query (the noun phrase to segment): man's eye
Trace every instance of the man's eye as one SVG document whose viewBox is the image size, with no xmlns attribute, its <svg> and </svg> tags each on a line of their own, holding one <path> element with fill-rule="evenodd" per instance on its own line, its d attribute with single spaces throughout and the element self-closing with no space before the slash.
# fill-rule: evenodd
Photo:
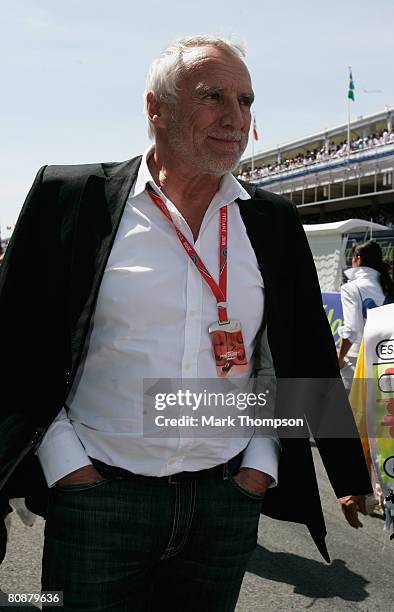
<svg viewBox="0 0 394 612">
<path fill-rule="evenodd" d="M 204 97 L 209 100 L 218 100 L 219 98 L 219 93 L 215 92 L 211 93 L 209 93 Z"/>
<path fill-rule="evenodd" d="M 249 108 L 251 107 L 253 100 L 249 98 L 241 98 L 240 101 L 241 104 Z"/>
</svg>

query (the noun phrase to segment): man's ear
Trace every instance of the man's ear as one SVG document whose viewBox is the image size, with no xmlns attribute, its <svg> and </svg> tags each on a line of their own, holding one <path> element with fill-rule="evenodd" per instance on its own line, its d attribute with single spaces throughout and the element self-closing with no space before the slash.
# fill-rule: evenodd
<svg viewBox="0 0 394 612">
<path fill-rule="evenodd" d="M 165 127 L 164 122 L 162 110 L 162 102 L 158 100 L 152 91 L 149 91 L 146 96 L 146 103 L 149 120 L 151 124 L 155 127 L 161 127 L 159 128 Z"/>
</svg>

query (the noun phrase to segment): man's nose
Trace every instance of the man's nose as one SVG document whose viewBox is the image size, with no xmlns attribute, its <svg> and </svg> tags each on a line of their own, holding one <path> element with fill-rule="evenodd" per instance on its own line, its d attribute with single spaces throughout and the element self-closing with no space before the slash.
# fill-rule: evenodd
<svg viewBox="0 0 394 612">
<path fill-rule="evenodd" d="M 234 99 L 230 98 L 225 103 L 221 120 L 221 125 L 224 127 L 230 127 L 234 129 L 242 130 L 245 126 L 246 119 L 246 115 L 242 106 L 238 99 Z"/>
</svg>

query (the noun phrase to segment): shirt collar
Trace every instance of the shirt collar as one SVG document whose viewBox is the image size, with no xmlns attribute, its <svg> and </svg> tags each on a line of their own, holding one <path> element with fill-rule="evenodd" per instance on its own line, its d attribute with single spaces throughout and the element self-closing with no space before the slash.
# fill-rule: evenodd
<svg viewBox="0 0 394 612">
<path fill-rule="evenodd" d="M 233 203 L 238 198 L 242 200 L 250 199 L 251 197 L 248 193 L 229 171 L 222 178 L 220 184 L 219 189 L 214 196 L 209 208 L 216 208 L 224 205 Z M 143 154 L 137 177 L 131 190 L 130 197 L 136 197 L 142 194 L 145 190 L 148 183 L 153 189 L 166 201 L 167 199 L 159 187 L 155 182 L 149 170 L 147 161 L 154 150 L 154 145 L 151 145 Z"/>
<path fill-rule="evenodd" d="M 344 274 L 349 281 L 355 280 L 357 278 L 372 278 L 376 279 L 379 277 L 380 273 L 376 270 L 367 266 L 360 266 L 358 267 L 350 268 L 344 271 Z"/>
<path fill-rule="evenodd" d="M 149 170 L 148 166 L 147 161 L 154 149 L 152 144 L 144 153 L 142 157 L 141 163 L 138 172 L 137 177 L 132 188 L 130 195 L 132 197 L 136 197 L 142 194 L 145 190 L 148 183 L 161 195 L 162 195 L 161 191 L 154 181 Z"/>
</svg>

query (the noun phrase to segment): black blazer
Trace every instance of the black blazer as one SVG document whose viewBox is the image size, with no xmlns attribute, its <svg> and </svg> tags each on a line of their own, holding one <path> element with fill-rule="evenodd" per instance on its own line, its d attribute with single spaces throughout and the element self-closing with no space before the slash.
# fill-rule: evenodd
<svg viewBox="0 0 394 612">
<path fill-rule="evenodd" d="M 40 465 L 33 451 L 47 428 L 62 408 L 75 375 L 92 321 L 92 316 L 101 280 L 129 192 L 137 174 L 141 157 L 126 162 L 71 166 L 51 166 L 41 168 L 27 197 L 2 265 L 0 280 L 0 320 L 3 355 L 2 399 L 0 413 L 0 508 L 6 508 L 9 497 L 22 496 L 31 510 L 46 517 L 47 488 Z M 314 264 L 301 223 L 293 205 L 283 198 L 243 182 L 252 199 L 237 202 L 260 267 L 266 291 L 265 314 L 269 344 L 277 378 L 339 378 L 334 342 L 323 307 Z M 324 558 L 329 560 L 324 540 L 326 533 L 308 437 L 282 440 L 278 487 L 268 490 L 261 511 L 274 518 L 306 524 Z M 360 442 L 357 436 L 352 439 L 316 439 L 317 444 L 331 482 L 337 496 L 369 493 L 371 488 Z M 346 396 L 330 408 L 353 423 Z M 320 406 L 314 405 L 311 421 L 319 414 Z M 313 337 L 313 358 L 309 348 Z"/>
</svg>

